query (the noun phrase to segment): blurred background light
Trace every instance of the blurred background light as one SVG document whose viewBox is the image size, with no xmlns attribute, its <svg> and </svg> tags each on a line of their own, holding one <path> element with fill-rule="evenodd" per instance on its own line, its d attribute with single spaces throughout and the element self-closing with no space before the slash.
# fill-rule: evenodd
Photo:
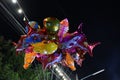
<svg viewBox="0 0 120 80">
<path fill-rule="evenodd" d="M 23 10 L 22 9 L 18 9 L 18 13 L 21 14 L 23 13 Z"/>
<path fill-rule="evenodd" d="M 17 0 L 12 0 L 12 3 L 16 4 L 17 2 Z"/>
</svg>

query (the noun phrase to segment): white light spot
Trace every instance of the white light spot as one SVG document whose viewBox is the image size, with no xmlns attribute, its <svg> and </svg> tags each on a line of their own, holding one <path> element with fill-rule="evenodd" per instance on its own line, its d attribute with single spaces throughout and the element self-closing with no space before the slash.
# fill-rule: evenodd
<svg viewBox="0 0 120 80">
<path fill-rule="evenodd" d="M 60 74 L 58 75 L 63 76 L 63 73 L 61 72 L 58 73 Z"/>
<path fill-rule="evenodd" d="M 17 3 L 17 0 L 12 0 L 12 1 L 14 4 Z"/>
<path fill-rule="evenodd" d="M 26 21 L 26 18 L 24 16 L 23 21 Z"/>
<path fill-rule="evenodd" d="M 68 80 L 64 77 L 66 76 L 63 76 L 63 80 Z"/>
<path fill-rule="evenodd" d="M 59 71 L 58 67 L 57 69 L 56 67 L 56 71 Z"/>
<path fill-rule="evenodd" d="M 54 64 L 53 67 L 56 68 L 57 66 L 58 65 Z"/>
<path fill-rule="evenodd" d="M 18 9 L 18 13 L 21 14 L 22 14 L 23 10 L 22 12 L 22 9 Z"/>
</svg>

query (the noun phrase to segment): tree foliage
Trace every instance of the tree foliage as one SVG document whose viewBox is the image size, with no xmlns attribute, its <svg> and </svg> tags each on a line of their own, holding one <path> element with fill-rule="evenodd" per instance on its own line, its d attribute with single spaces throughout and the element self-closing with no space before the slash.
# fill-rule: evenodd
<svg viewBox="0 0 120 80">
<path fill-rule="evenodd" d="M 24 58 L 24 54 L 16 55 L 15 52 L 14 46 L 12 45 L 12 41 L 10 40 L 6 40 L 2 37 L 0 37 L 0 80 L 46 80 L 50 79 L 50 72 L 48 70 L 44 71 L 42 70 L 41 65 L 37 63 L 38 64 L 34 64 L 33 68 L 32 65 L 29 69 L 25 70 L 24 71 L 22 64 L 23 66 Z"/>
</svg>

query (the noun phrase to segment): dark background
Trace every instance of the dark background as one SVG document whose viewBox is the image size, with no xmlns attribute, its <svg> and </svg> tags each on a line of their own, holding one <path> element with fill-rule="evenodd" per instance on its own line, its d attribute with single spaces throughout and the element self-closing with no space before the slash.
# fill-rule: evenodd
<svg viewBox="0 0 120 80">
<path fill-rule="evenodd" d="M 84 62 L 82 67 L 80 67 L 76 65 L 77 69 L 76 73 L 77 72 L 79 76 L 79 78 L 81 78 L 97 71 L 103 69 L 105 69 L 105 71 L 100 74 L 85 80 L 120 80 L 120 68 L 119 70 L 120 64 L 120 41 L 120 30 L 118 22 L 119 20 L 118 16 L 119 14 L 119 8 L 112 4 L 115 3 L 111 0 L 87 0 L 89 1 L 85 0 L 60 0 L 42 0 L 44 1 L 38 0 L 23 0 L 19 2 L 24 10 L 25 13 L 29 19 L 29 20 L 33 20 L 38 22 L 41 25 L 39 26 L 43 26 L 43 19 L 50 16 L 51 17 L 55 17 L 61 20 L 65 18 L 68 18 L 70 26 L 70 32 L 74 32 L 77 28 L 80 23 L 83 22 L 83 31 L 86 35 L 89 43 L 96 42 L 101 42 L 101 45 L 98 46 L 94 49 L 93 54 L 94 52 L 94 57 L 92 58 L 87 54 Z M 0 35 L 1 35 L 5 36 L 6 39 L 10 39 L 14 41 L 17 41 L 22 34 L 14 27 L 11 27 L 15 24 L 11 24 L 9 20 L 6 19 L 5 14 L 4 15 L 1 11 L 0 16 Z M 7 3 L 4 3 L 7 8 L 9 6 L 8 10 L 14 15 L 16 19 L 24 25 L 22 22 L 22 15 L 18 15 L 15 11 L 12 10 L 16 10 L 17 7 L 10 5 L 10 2 Z"/>
</svg>

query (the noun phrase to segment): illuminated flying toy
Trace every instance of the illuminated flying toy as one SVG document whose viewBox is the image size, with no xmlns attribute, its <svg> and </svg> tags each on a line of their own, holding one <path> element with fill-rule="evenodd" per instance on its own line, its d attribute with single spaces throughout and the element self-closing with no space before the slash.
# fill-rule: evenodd
<svg viewBox="0 0 120 80">
<path fill-rule="evenodd" d="M 26 27 L 25 27 L 27 35 L 21 35 L 20 39 L 19 39 L 18 43 L 14 43 L 16 51 L 17 54 L 21 52 L 23 52 L 25 53 L 24 60 L 24 66 L 23 64 L 24 69 L 27 69 L 32 63 L 36 58 L 42 65 L 43 69 L 49 68 L 48 69 L 53 65 L 56 64 L 60 64 L 69 68 L 73 71 L 77 70 L 74 64 L 75 61 L 78 65 L 82 66 L 82 63 L 85 59 L 84 55 L 88 52 L 91 57 L 93 56 L 93 52 L 92 52 L 95 46 L 96 46 L 101 43 L 100 42 L 89 44 L 85 35 L 82 31 L 82 22 L 78 27 L 78 28 L 75 32 L 71 33 L 69 33 L 69 23 L 67 18 L 60 21 L 57 18 L 53 17 L 48 17 L 43 20 L 43 25 L 45 25 L 41 28 L 36 21 L 31 21 L 29 22 L 25 21 Z"/>
</svg>

